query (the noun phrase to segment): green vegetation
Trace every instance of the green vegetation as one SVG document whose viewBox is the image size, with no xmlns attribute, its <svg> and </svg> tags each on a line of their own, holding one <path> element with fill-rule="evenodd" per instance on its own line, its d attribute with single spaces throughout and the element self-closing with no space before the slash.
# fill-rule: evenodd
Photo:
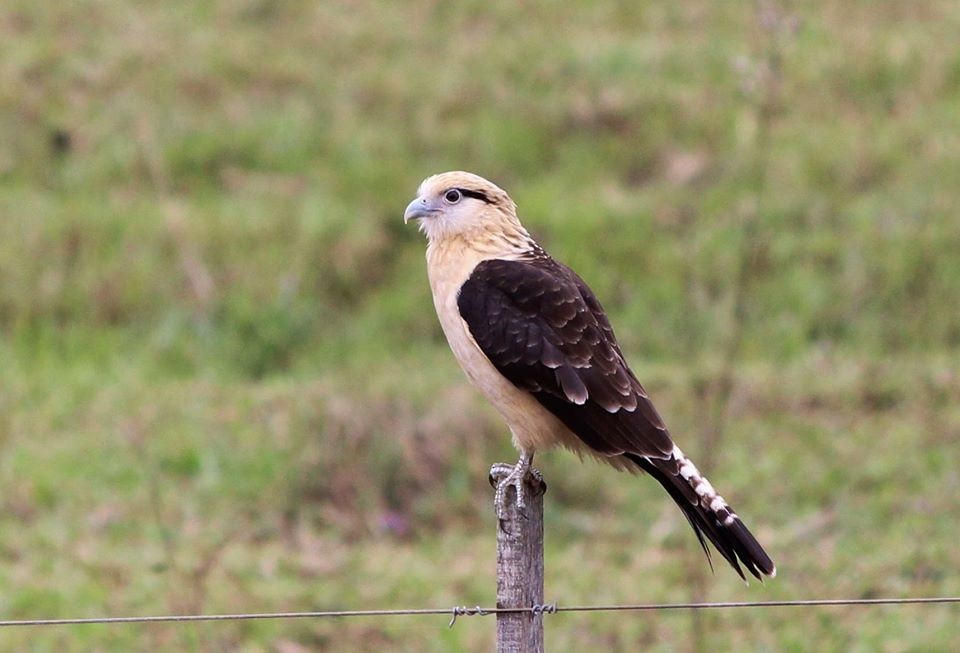
<svg viewBox="0 0 960 653">
<path fill-rule="evenodd" d="M 425 280 L 422 239 L 400 216 L 423 176 L 460 167 L 492 178 L 514 195 L 526 223 L 554 255 L 578 269 L 604 301 L 631 360 L 686 450 L 707 459 L 711 477 L 772 553 L 781 576 L 747 589 L 723 566 L 712 577 L 682 516 L 650 479 L 632 479 L 559 452 L 537 458 L 547 478 L 547 597 L 565 604 L 946 595 L 960 588 L 960 309 L 960 8 L 953 2 L 677 3 L 341 3 L 258 0 L 52 3 L 6 0 L 0 17 L 0 618 L 489 605 L 494 596 L 494 525 L 486 469 L 515 455 L 498 417 L 468 388 L 441 338 Z M 704 613 L 558 615 L 547 619 L 551 650 L 730 651 L 946 651 L 959 636 L 956 607 L 728 611 Z M 390 620 L 291 621 L 0 630 L 0 649 L 41 651 L 486 651 L 493 645 L 493 620 L 406 617 Z"/>
</svg>

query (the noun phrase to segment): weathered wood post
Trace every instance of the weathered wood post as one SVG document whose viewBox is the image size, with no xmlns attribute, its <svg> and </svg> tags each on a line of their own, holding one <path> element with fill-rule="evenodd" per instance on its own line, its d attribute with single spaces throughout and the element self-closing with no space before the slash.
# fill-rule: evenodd
<svg viewBox="0 0 960 653">
<path fill-rule="evenodd" d="M 547 486 L 543 481 L 528 473 L 522 486 L 524 509 L 518 509 L 516 492 L 512 486 L 504 493 L 497 536 L 497 608 L 530 608 L 543 605 L 544 587 L 543 516 L 543 496 Z M 540 653 L 544 652 L 543 635 L 543 613 L 520 612 L 516 613 L 500 613 L 496 615 L 498 653 Z M 490 480 L 495 489 L 513 466 L 500 464 L 491 467 Z"/>
</svg>

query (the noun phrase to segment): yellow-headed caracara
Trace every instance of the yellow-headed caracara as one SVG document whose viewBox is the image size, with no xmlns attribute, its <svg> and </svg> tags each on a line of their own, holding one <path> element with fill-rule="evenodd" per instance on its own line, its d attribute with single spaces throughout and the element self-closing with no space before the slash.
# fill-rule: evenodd
<svg viewBox="0 0 960 653">
<path fill-rule="evenodd" d="M 429 281 L 437 314 L 451 349 L 470 381 L 486 396 L 506 420 L 521 456 L 514 470 L 498 487 L 498 506 L 508 485 L 518 485 L 530 471 L 534 452 L 559 444 L 580 454 L 588 454 L 622 470 L 647 472 L 664 487 L 686 516 L 709 558 L 706 537 L 743 578 L 742 566 L 754 576 L 775 575 L 774 563 L 736 514 L 673 441 L 657 411 L 626 362 L 607 317 L 596 297 L 578 275 L 546 253 L 520 224 L 515 205 L 506 192 L 483 178 L 466 172 L 447 172 L 425 179 L 404 214 L 405 223 L 415 219 L 428 238 L 427 259 Z"/>
</svg>

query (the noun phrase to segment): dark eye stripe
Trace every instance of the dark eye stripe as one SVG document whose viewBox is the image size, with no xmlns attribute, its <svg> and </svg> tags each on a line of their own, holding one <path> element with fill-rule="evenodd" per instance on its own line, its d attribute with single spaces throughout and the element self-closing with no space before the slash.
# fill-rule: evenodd
<svg viewBox="0 0 960 653">
<path fill-rule="evenodd" d="M 462 188 L 458 188 L 462 195 L 469 198 L 477 199 L 484 202 L 488 204 L 493 204 L 492 200 L 484 193 L 481 191 L 466 189 Z"/>
</svg>

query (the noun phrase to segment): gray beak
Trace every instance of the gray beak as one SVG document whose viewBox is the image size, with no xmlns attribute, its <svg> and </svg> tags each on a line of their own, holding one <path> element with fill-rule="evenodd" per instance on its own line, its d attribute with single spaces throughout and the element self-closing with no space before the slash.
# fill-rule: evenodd
<svg viewBox="0 0 960 653">
<path fill-rule="evenodd" d="M 437 211 L 425 198 L 418 197 L 411 202 L 406 208 L 404 215 L 404 224 L 414 220 L 428 217 Z"/>
</svg>

